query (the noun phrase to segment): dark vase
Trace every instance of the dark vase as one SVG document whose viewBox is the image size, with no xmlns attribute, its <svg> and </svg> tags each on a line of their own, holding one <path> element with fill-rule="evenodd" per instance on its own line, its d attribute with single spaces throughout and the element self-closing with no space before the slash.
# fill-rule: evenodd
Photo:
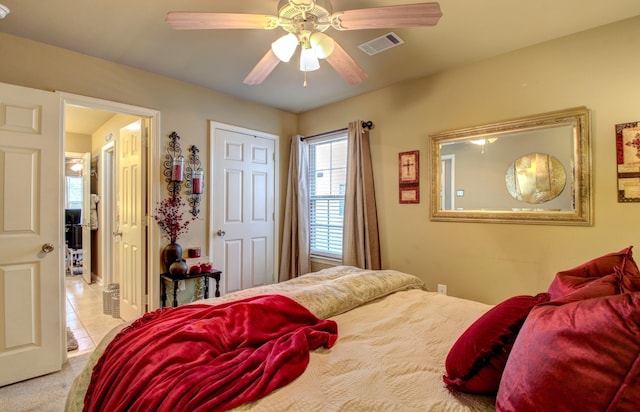
<svg viewBox="0 0 640 412">
<path fill-rule="evenodd" d="M 174 275 L 183 275 L 187 273 L 188 269 L 188 267 L 185 261 L 181 260 L 171 263 L 171 264 L 169 268 L 169 273 L 173 274 Z"/>
<path fill-rule="evenodd" d="M 162 249 L 161 256 L 161 261 L 163 265 L 163 273 L 168 273 L 170 267 L 172 263 L 182 260 L 182 253 L 183 253 L 181 245 L 174 242 L 171 242 Z"/>
</svg>

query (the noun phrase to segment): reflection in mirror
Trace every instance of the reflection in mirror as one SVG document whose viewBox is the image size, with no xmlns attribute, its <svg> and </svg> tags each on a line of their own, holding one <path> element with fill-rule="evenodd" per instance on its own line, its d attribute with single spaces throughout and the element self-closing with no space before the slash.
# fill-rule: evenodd
<svg viewBox="0 0 640 412">
<path fill-rule="evenodd" d="M 589 124 L 588 110 L 582 107 L 476 127 L 439 133 L 431 136 L 431 216 L 432 220 L 449 221 L 478 221 L 483 222 L 591 225 L 591 194 Z"/>
<path fill-rule="evenodd" d="M 506 187 L 509 194 L 514 198 L 521 201 L 532 204 L 540 204 L 548 202 L 556 198 L 562 193 L 566 183 L 566 172 L 560 161 L 556 157 L 542 153 L 533 153 L 521 157 L 517 159 L 508 167 L 505 178 Z M 572 208 L 572 198 L 567 196 L 568 203 L 564 205 L 559 210 Z"/>
</svg>

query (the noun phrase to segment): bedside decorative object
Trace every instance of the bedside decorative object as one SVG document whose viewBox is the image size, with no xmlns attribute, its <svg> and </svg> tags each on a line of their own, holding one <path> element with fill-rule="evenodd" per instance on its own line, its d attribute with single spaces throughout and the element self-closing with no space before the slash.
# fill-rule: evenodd
<svg viewBox="0 0 640 412">
<path fill-rule="evenodd" d="M 182 248 L 177 242 L 179 236 L 187 233 L 190 224 L 193 219 L 185 219 L 183 209 L 185 204 L 181 197 L 172 197 L 170 196 L 162 200 L 156 208 L 153 216 L 161 230 L 168 236 L 170 243 L 162 250 L 161 257 L 164 265 L 163 272 L 168 272 L 170 267 L 173 262 L 182 260 Z"/>
<path fill-rule="evenodd" d="M 182 259 L 174 261 L 169 268 L 169 272 L 173 275 L 183 275 L 187 273 L 189 269 L 187 265 Z"/>
<path fill-rule="evenodd" d="M 187 252 L 188 256 L 188 258 L 197 258 L 201 257 L 201 248 L 199 247 L 195 247 L 193 248 L 189 248 Z"/>
</svg>

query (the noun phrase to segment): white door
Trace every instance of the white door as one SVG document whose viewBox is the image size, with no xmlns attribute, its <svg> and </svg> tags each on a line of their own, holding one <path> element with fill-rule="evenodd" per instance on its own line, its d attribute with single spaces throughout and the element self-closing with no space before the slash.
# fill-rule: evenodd
<svg viewBox="0 0 640 412">
<path fill-rule="evenodd" d="M 62 175 L 63 147 L 60 121 L 62 112 L 59 94 L 0 83 L 0 192 L 2 197 L 0 207 L 0 386 L 60 370 L 65 358 L 63 344 L 64 314 L 64 237 L 62 221 Z"/>
<path fill-rule="evenodd" d="M 146 303 L 145 279 L 146 257 L 145 244 L 146 223 L 144 216 L 146 191 L 144 186 L 145 178 L 145 169 L 144 134 L 146 130 L 141 119 L 121 129 L 116 147 L 118 155 L 118 186 L 117 190 L 118 204 L 118 227 L 122 237 L 117 244 L 117 275 L 120 285 L 120 317 L 125 320 L 132 320 L 144 314 Z"/>
<path fill-rule="evenodd" d="M 213 169 L 212 185 L 210 189 L 212 194 L 212 246 L 214 267 L 222 271 L 221 289 L 223 294 L 260 285 L 273 283 L 276 270 L 274 257 L 275 221 L 275 138 L 267 136 L 262 137 L 253 132 L 231 127 L 225 127 L 217 123 L 212 127 Z"/>
<path fill-rule="evenodd" d="M 82 171 L 83 184 L 82 221 L 82 248 L 83 252 L 82 269 L 82 274 L 84 281 L 88 284 L 92 283 L 91 272 L 91 238 L 90 209 L 90 203 L 91 191 L 90 184 L 91 154 L 88 152 L 83 154 L 82 159 L 83 168 Z"/>
</svg>

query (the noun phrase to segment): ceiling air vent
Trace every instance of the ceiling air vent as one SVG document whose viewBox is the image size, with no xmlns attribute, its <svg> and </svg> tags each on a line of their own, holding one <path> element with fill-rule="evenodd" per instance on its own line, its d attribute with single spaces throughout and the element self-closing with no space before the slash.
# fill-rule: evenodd
<svg viewBox="0 0 640 412">
<path fill-rule="evenodd" d="M 362 44 L 358 46 L 362 51 L 371 56 L 391 48 L 400 45 L 404 43 L 404 41 L 398 37 L 395 33 L 391 32 L 387 34 L 374 39 Z"/>
</svg>

